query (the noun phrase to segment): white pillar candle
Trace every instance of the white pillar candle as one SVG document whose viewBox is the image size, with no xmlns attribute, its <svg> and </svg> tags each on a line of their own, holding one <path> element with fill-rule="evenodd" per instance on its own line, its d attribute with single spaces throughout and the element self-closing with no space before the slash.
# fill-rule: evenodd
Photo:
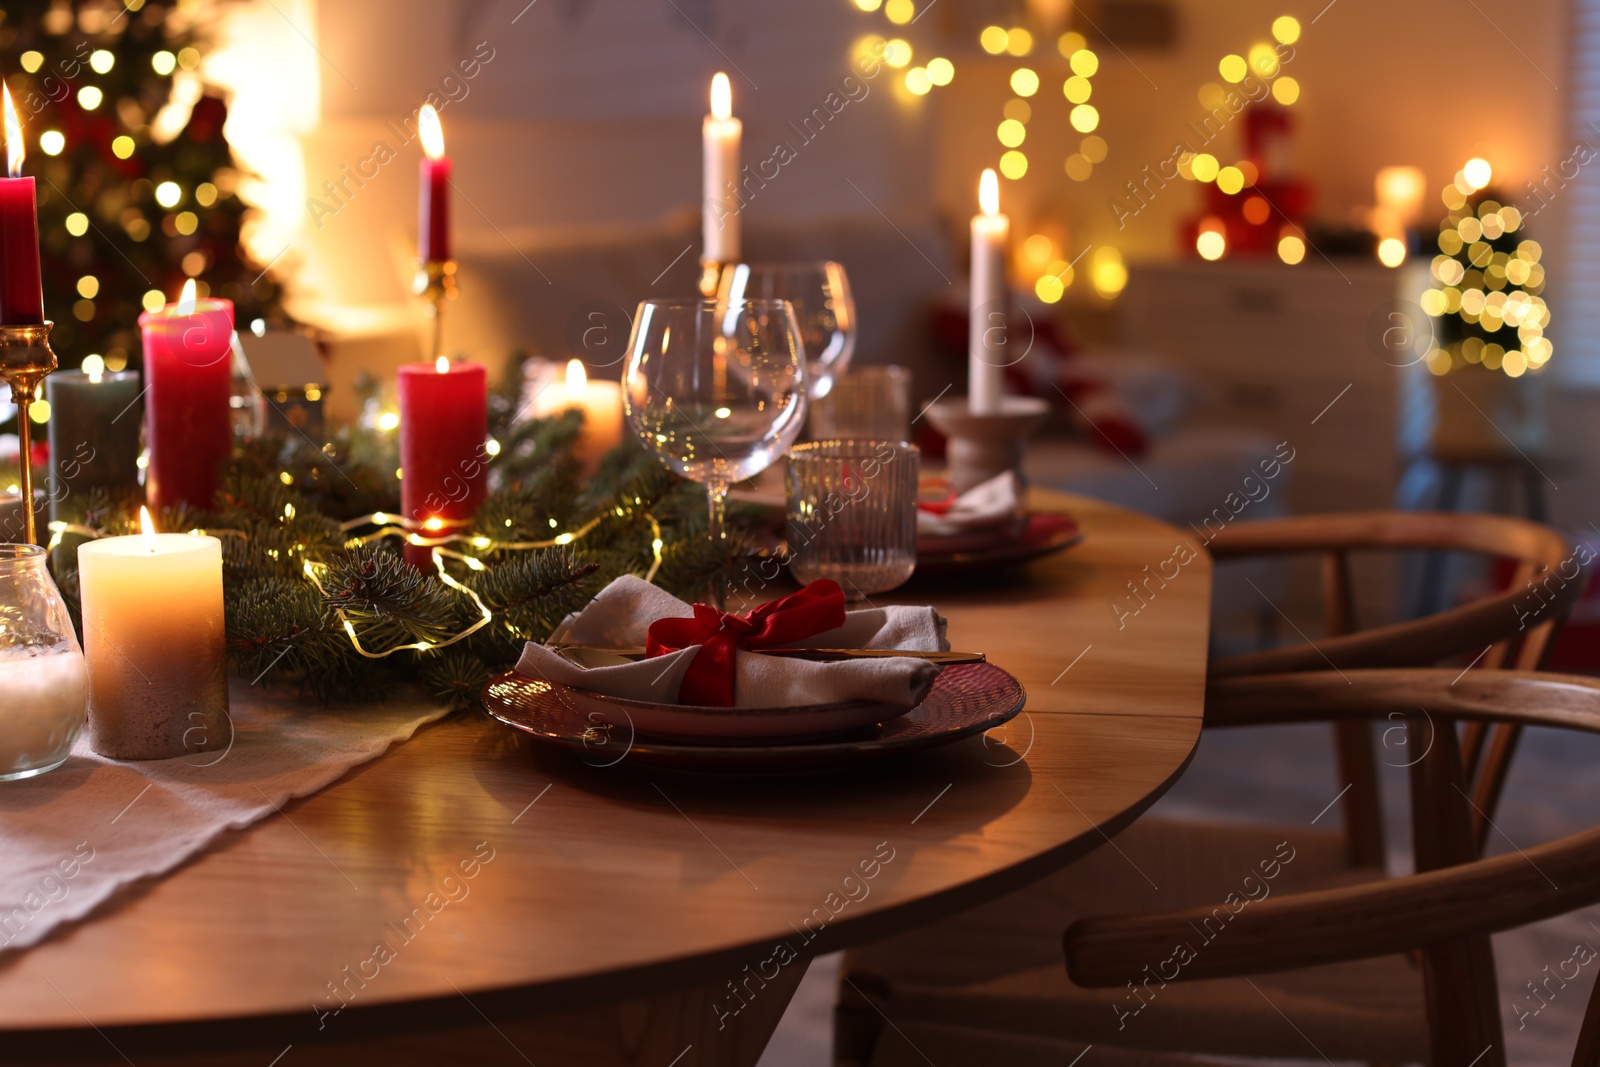
<svg viewBox="0 0 1600 1067">
<path fill-rule="evenodd" d="M 33 774 L 60 764 L 68 755 L 85 719 L 86 675 L 83 654 L 74 648 L 66 651 L 0 658 L 0 693 L 4 693 L 4 703 L 0 707 L 0 780 L 22 773 Z"/>
<path fill-rule="evenodd" d="M 999 212 L 998 177 L 993 169 L 985 169 L 980 184 L 979 196 L 982 212 L 971 221 L 971 284 L 969 298 L 969 408 L 975 414 L 997 414 L 1001 408 L 1003 392 L 1002 367 L 1007 361 L 1005 345 L 1007 333 L 1005 264 L 1009 231 L 1009 218 Z"/>
<path fill-rule="evenodd" d="M 231 739 L 228 711 L 221 545 L 216 537 L 155 533 L 143 508 L 144 534 L 88 541 L 78 548 L 84 644 L 89 676 L 89 741 L 100 755 L 123 759 L 159 759 L 226 747 Z"/>
<path fill-rule="evenodd" d="M 576 450 L 586 473 L 594 473 L 606 453 L 621 443 L 623 432 L 623 410 L 621 383 L 606 381 L 589 381 L 582 362 L 573 358 L 567 366 L 565 383 L 551 382 L 538 393 L 533 402 L 533 415 L 540 417 L 550 417 L 572 409 L 580 410 L 584 418 L 584 428 Z"/>
<path fill-rule="evenodd" d="M 711 112 L 703 122 L 703 258 L 719 263 L 738 262 L 741 253 L 739 202 L 740 155 L 742 123 L 731 115 L 731 89 L 726 74 L 719 72 L 714 76 L 711 86 Z"/>
</svg>

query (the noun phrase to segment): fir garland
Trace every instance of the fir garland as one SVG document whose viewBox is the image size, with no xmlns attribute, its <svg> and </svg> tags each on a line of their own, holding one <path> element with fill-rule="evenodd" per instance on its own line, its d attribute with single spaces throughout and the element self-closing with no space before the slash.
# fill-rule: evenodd
<svg viewBox="0 0 1600 1067">
<path fill-rule="evenodd" d="M 397 684 L 414 683 L 454 707 L 475 707 L 484 682 L 513 664 L 528 640 L 545 640 L 562 617 L 584 606 L 606 584 L 623 573 L 654 574 L 655 583 L 687 599 L 704 599 L 745 543 L 739 536 L 718 547 L 706 535 L 704 489 L 670 474 L 636 444 L 628 442 L 608 455 L 595 475 L 584 479 L 572 451 L 582 424 L 577 413 L 512 425 L 506 396 L 490 404 L 500 417 L 499 454 L 490 463 L 490 493 L 463 537 L 440 555 L 450 579 L 406 565 L 398 538 L 369 539 L 373 530 L 344 530 L 351 517 L 399 510 L 392 443 L 355 429 L 319 449 L 302 437 L 263 438 L 237 449 L 211 512 L 168 508 L 155 518 L 160 530 L 204 530 L 222 541 L 227 648 L 233 670 L 256 683 L 286 682 L 319 699 L 377 697 Z M 109 500 L 102 495 L 91 500 L 86 529 L 65 532 L 53 557 L 59 584 L 79 627 L 75 546 L 87 536 L 136 533 L 138 500 Z M 572 532 L 569 543 L 529 550 L 503 546 L 558 538 Z"/>
</svg>

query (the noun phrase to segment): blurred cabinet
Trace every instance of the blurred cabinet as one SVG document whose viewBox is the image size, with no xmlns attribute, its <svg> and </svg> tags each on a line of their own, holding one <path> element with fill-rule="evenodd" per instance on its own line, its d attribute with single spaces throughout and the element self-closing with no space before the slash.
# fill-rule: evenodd
<svg viewBox="0 0 1600 1067">
<path fill-rule="evenodd" d="M 1260 428 L 1296 449 L 1289 489 L 1290 507 L 1297 513 L 1391 507 L 1402 464 L 1400 409 L 1403 372 L 1418 310 L 1401 303 L 1401 273 L 1373 263 L 1340 259 L 1334 266 L 1313 256 L 1295 267 L 1272 261 L 1235 261 L 1134 265 L 1119 307 L 1125 345 L 1163 355 L 1183 365 L 1199 383 L 1201 393 L 1189 418 L 1196 424 Z"/>
</svg>

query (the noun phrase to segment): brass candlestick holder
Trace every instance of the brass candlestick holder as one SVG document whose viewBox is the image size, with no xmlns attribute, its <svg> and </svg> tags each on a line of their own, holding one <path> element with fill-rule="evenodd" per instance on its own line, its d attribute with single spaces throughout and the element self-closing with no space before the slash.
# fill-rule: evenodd
<svg viewBox="0 0 1600 1067">
<path fill-rule="evenodd" d="M 28 543 L 38 544 L 31 462 L 31 421 L 28 409 L 38 397 L 38 389 L 44 378 L 57 369 L 59 363 L 47 340 L 54 323 L 47 321 L 39 324 L 17 325 L 0 325 L 0 378 L 10 385 L 12 399 L 17 408 L 20 477 L 25 539 Z"/>
<path fill-rule="evenodd" d="M 699 290 L 702 296 L 708 300 L 718 298 L 723 268 L 727 265 L 720 261 L 702 257 L 700 261 L 701 271 L 699 282 Z"/>
<path fill-rule="evenodd" d="M 430 361 L 443 357 L 442 313 L 444 302 L 457 296 L 457 263 L 453 260 L 438 261 L 427 261 L 420 263 L 413 282 L 413 293 L 427 300 L 429 307 L 428 312 L 433 321 L 433 340 Z"/>
</svg>

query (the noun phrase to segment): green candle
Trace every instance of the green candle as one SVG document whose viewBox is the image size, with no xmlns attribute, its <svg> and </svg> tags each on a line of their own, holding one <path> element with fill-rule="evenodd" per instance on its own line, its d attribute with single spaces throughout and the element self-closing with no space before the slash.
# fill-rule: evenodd
<svg viewBox="0 0 1600 1067">
<path fill-rule="evenodd" d="M 46 379 L 46 395 L 50 405 L 49 431 L 50 469 L 45 484 L 52 522 L 80 522 L 84 520 L 91 490 L 104 489 L 112 498 L 140 493 L 138 462 L 142 413 L 140 380 L 137 372 L 97 372 L 61 371 Z M 76 549 L 77 539 L 67 539 L 62 546 L 69 554 Z"/>
</svg>

